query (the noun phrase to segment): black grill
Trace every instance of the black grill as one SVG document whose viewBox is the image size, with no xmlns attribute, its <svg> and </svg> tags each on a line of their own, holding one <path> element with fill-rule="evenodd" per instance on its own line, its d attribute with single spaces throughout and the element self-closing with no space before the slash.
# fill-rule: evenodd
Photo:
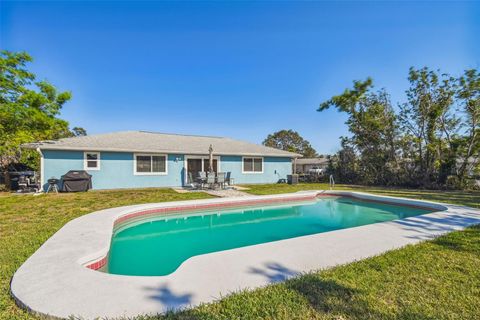
<svg viewBox="0 0 480 320">
<path fill-rule="evenodd" d="M 62 176 L 63 185 L 62 187 L 62 191 L 67 192 L 74 192 L 87 191 L 92 188 L 92 179 L 91 181 L 92 176 L 83 170 L 71 170 Z"/>
</svg>

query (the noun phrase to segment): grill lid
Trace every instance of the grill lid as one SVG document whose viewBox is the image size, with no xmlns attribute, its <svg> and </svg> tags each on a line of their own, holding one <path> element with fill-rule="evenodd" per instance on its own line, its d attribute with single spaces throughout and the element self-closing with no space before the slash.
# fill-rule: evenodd
<svg viewBox="0 0 480 320">
<path fill-rule="evenodd" d="M 62 180 L 66 181 L 71 180 L 89 180 L 92 176 L 89 174 L 84 170 L 71 170 L 66 173 L 66 174 L 62 176 Z"/>
</svg>

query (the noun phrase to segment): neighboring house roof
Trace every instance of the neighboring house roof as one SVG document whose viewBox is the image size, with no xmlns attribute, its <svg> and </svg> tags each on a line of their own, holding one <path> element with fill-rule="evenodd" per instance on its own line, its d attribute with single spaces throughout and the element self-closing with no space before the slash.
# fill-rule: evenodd
<svg viewBox="0 0 480 320">
<path fill-rule="evenodd" d="M 42 150 L 64 150 L 97 151 L 138 152 L 193 154 L 208 154 L 209 146 L 212 145 L 214 154 L 223 155 L 238 155 L 261 156 L 288 157 L 293 158 L 302 156 L 298 154 L 264 146 L 223 137 L 203 136 L 159 133 L 143 131 L 125 131 L 121 132 L 66 138 L 53 141 L 45 141 L 22 145 L 26 148 L 38 148 Z"/>
<path fill-rule="evenodd" d="M 302 159 L 297 159 L 296 162 L 297 165 L 322 165 L 328 163 L 328 159 L 326 158 L 300 158 Z"/>
</svg>

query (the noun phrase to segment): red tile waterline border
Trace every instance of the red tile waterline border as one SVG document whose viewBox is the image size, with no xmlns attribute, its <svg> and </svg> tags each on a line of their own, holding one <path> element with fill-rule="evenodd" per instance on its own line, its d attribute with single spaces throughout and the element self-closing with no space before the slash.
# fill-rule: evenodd
<svg viewBox="0 0 480 320">
<path fill-rule="evenodd" d="M 114 228 L 119 224 L 138 217 L 156 214 L 164 214 L 198 210 L 202 209 L 225 208 L 248 206 L 263 204 L 280 203 L 311 200 L 315 199 L 317 195 L 310 195 L 306 196 L 300 196 L 280 198 L 262 199 L 254 199 L 235 201 L 212 203 L 193 205 L 185 204 L 187 205 L 174 206 L 170 207 L 154 208 L 146 210 L 141 210 L 133 212 L 117 218 L 114 222 Z M 103 267 L 107 264 L 107 255 L 87 264 L 86 267 L 93 270 L 97 270 Z"/>
<path fill-rule="evenodd" d="M 196 205 L 186 205 L 148 209 L 136 211 L 117 218 L 114 222 L 114 228 L 119 224 L 138 217 L 157 214 L 164 214 L 198 210 L 200 209 L 227 208 L 247 206 L 262 204 L 281 203 L 290 202 L 311 200 L 319 197 L 330 196 L 354 198 L 355 199 L 370 202 L 402 206 L 427 210 L 431 210 L 433 209 L 418 205 L 399 203 L 393 203 L 390 201 L 385 201 L 374 199 L 366 199 L 353 195 L 349 194 L 331 193 L 328 192 L 324 193 L 318 193 L 314 195 L 300 196 L 280 198 L 262 199 L 255 199 L 204 204 Z M 107 264 L 107 256 L 104 256 L 86 265 L 87 268 L 94 270 L 98 270 Z"/>
<path fill-rule="evenodd" d="M 104 257 L 86 266 L 88 268 L 94 270 L 98 270 L 103 267 L 107 264 L 107 256 L 104 256 Z"/>
<path fill-rule="evenodd" d="M 286 198 L 258 199 L 212 203 L 208 204 L 175 206 L 171 207 L 154 208 L 146 210 L 142 210 L 130 213 L 119 218 L 115 220 L 114 225 L 115 226 L 126 221 L 140 216 L 152 214 L 165 214 L 175 212 L 181 212 L 198 210 L 203 209 L 226 208 L 249 206 L 261 204 L 281 203 L 299 201 L 303 201 L 315 199 L 316 195 L 310 195 L 306 196 L 298 196 Z"/>
</svg>

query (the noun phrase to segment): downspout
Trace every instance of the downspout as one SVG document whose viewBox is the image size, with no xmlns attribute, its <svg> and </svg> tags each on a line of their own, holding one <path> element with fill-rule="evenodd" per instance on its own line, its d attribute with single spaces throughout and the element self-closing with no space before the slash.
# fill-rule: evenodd
<svg viewBox="0 0 480 320">
<path fill-rule="evenodd" d="M 40 154 L 40 186 L 39 191 L 42 192 L 44 191 L 44 156 L 40 148 L 39 147 L 36 149 L 39 154 Z"/>
</svg>

